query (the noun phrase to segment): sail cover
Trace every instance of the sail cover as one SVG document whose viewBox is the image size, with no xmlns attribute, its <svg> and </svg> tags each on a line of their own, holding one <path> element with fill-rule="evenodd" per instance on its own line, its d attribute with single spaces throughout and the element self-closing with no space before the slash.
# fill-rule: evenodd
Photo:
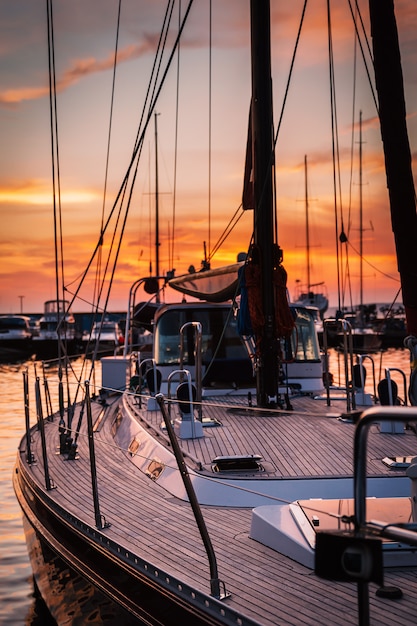
<svg viewBox="0 0 417 626">
<path fill-rule="evenodd" d="M 210 302 L 223 302 L 233 299 L 238 293 L 238 270 L 244 263 L 244 261 L 220 268 L 201 271 L 180 276 L 172 279 L 168 281 L 169 286 L 180 292 L 198 299 Z"/>
</svg>

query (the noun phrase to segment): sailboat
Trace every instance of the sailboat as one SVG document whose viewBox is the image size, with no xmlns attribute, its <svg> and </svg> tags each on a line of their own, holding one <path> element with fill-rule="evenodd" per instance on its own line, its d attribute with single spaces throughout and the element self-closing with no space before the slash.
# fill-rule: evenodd
<svg viewBox="0 0 417 626">
<path fill-rule="evenodd" d="M 300 282 L 297 286 L 297 292 L 293 302 L 300 305 L 316 307 L 319 312 L 321 320 L 328 309 L 329 303 L 327 295 L 323 290 L 324 282 L 312 284 L 311 279 L 310 243 L 309 214 L 309 202 L 308 193 L 307 170 L 307 157 L 305 154 L 304 161 L 305 183 L 305 212 L 306 234 L 306 255 L 307 283 L 303 286 Z"/>
<path fill-rule="evenodd" d="M 25 433 L 19 445 L 13 481 L 20 505 L 36 584 L 58 623 L 274 626 L 278 624 L 370 624 L 412 623 L 417 607 L 417 546 L 415 498 L 417 409 L 396 391 L 389 371 L 374 408 L 359 402 L 348 361 L 345 390 L 320 392 L 322 367 L 314 321 L 307 308 L 288 305 L 282 252 L 274 238 L 272 109 L 269 0 L 251 0 L 252 81 L 252 140 L 255 237 L 239 277 L 240 319 L 235 317 L 236 302 L 183 302 L 161 305 L 153 316 L 153 356 L 144 359 L 136 352 L 102 359 L 102 384 L 98 394 L 84 375 L 73 400 L 66 405 L 62 377 L 58 379 L 59 409 L 44 414 L 39 377 L 36 381 L 36 425 L 30 426 L 29 374 L 24 374 Z M 384 106 L 384 82 L 403 92 L 394 67 L 379 58 L 389 50 L 399 60 L 395 20 L 391 0 L 370 0 L 383 138 L 387 143 L 385 116 L 407 154 L 404 106 L 397 116 Z M 416 295 L 408 260 L 402 259 L 404 304 L 407 314 L 410 350 L 417 342 Z M 413 188 L 408 151 L 398 185 L 389 174 L 392 212 L 396 214 L 396 189 Z M 410 243 L 417 237 L 414 195 L 408 199 Z M 398 249 L 407 256 L 412 248 L 403 248 L 398 233 Z M 387 172 L 393 162 L 387 146 Z"/>
</svg>

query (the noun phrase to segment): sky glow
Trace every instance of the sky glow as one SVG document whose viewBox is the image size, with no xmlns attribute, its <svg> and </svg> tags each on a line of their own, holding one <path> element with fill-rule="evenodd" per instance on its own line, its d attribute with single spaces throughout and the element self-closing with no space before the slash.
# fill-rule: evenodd
<svg viewBox="0 0 417 626">
<path fill-rule="evenodd" d="M 306 282 L 304 155 L 308 157 L 308 184 L 312 282 L 325 282 L 332 306 L 338 305 L 335 241 L 342 224 L 350 240 L 345 259 L 344 303 L 358 303 L 359 275 L 359 224 L 358 119 L 362 110 L 363 156 L 363 234 L 365 302 L 392 302 L 399 288 L 379 126 L 372 96 L 354 39 L 348 0 L 333 1 L 332 24 L 337 105 L 340 176 L 336 213 L 334 196 L 330 110 L 326 0 L 309 0 L 276 150 L 276 170 L 279 243 L 283 249 L 291 297 L 299 281 Z M 212 82 L 209 90 L 209 0 L 194 0 L 180 49 L 178 115 L 176 119 L 177 60 L 157 102 L 160 206 L 160 271 L 176 268 L 176 275 L 186 272 L 191 264 L 199 269 L 205 243 L 210 253 L 241 202 L 250 92 L 250 66 L 249 1 L 240 0 L 212 0 Z M 120 30 L 107 183 L 105 177 L 118 2 L 114 0 L 57 0 L 53 3 L 54 19 L 63 245 L 67 294 L 70 299 L 98 241 L 102 223 L 106 222 L 131 158 L 166 1 L 122 0 Z M 0 123 L 3 149 L 0 154 L 0 208 L 2 216 L 0 239 L 0 313 L 41 312 L 45 301 L 56 297 L 46 11 L 44 3 L 18 0 L 2 4 L 0 26 Z M 131 283 L 155 268 L 154 237 L 155 142 L 153 116 L 144 143 L 124 241 L 119 254 L 118 271 L 109 310 L 126 310 Z M 274 116 L 278 123 L 303 3 L 302 0 L 271 0 Z M 395 0 L 403 66 L 410 145 L 413 153 L 417 144 L 417 3 L 413 0 Z M 235 262 L 238 252 L 247 250 L 252 232 L 252 215 L 248 212 L 212 260 L 212 268 Z M 76 311 L 89 311 L 94 272 L 72 307 Z M 176 5 L 167 46 L 169 52 L 177 32 L 178 10 Z M 103 260 L 112 242 L 110 233 L 104 237 Z M 358 1 L 367 27 L 367 1 Z M 355 101 L 352 95 L 356 54 Z M 175 227 L 175 248 L 168 245 Z M 179 147 L 175 164 L 175 128 Z M 175 300 L 179 295 L 172 291 L 165 298 Z M 207 122 L 211 95 L 211 125 Z"/>
</svg>

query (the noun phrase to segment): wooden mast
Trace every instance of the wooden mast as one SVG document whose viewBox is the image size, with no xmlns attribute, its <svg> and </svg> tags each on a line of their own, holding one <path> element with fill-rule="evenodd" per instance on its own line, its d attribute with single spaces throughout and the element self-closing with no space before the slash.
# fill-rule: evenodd
<svg viewBox="0 0 417 626">
<path fill-rule="evenodd" d="M 273 407 L 277 405 L 278 397 L 278 347 L 275 330 L 275 305 L 272 287 L 274 258 L 273 180 L 272 176 L 273 160 L 272 87 L 271 72 L 270 17 L 270 0 L 251 0 L 250 6 L 251 18 L 252 91 L 251 109 L 254 194 L 254 243 L 260 258 L 262 304 L 264 323 L 260 339 L 260 346 L 257 373 L 257 405 L 263 407 Z"/>
<path fill-rule="evenodd" d="M 407 330 L 410 335 L 417 337 L 417 267 L 415 256 L 417 241 L 417 221 L 415 191 L 411 163 L 411 156 L 406 123 L 406 112 L 398 35 L 395 17 L 393 0 L 369 0 L 373 46 L 375 77 L 379 103 L 379 113 L 385 158 L 386 175 L 390 201 L 392 226 L 395 239 L 398 267 L 401 281 L 403 302 L 406 316 Z"/>
</svg>

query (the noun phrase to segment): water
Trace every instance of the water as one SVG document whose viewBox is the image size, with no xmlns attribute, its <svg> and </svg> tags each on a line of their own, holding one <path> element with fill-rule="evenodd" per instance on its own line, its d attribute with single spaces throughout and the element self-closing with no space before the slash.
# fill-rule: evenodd
<svg viewBox="0 0 417 626">
<path fill-rule="evenodd" d="M 23 394 L 23 372 L 29 367 L 31 383 L 29 388 L 30 424 L 36 423 L 34 391 L 32 387 L 35 375 L 33 370 L 36 366 L 37 376 L 42 376 L 41 364 L 37 363 L 30 363 L 7 365 L 0 364 L 0 535 L 0 625 L 51 626 L 55 624 L 35 590 L 23 530 L 21 512 L 15 496 L 12 484 L 12 475 L 17 449 L 25 427 L 25 420 Z M 50 390 L 54 409 L 57 409 L 56 384 L 56 369 L 50 373 L 54 381 L 50 386 Z M 72 364 L 79 374 L 82 364 L 81 360 Z M 101 379 L 99 363 L 97 369 L 98 378 Z"/>
<path fill-rule="evenodd" d="M 0 365 L 0 521 L 1 526 L 0 539 L 0 624 L 5 625 L 47 626 L 55 624 L 43 604 L 34 592 L 31 568 L 29 563 L 24 536 L 20 509 L 17 503 L 12 486 L 12 474 L 18 445 L 24 431 L 23 373 L 27 367 L 34 368 L 33 363 L 27 364 Z M 408 351 L 391 349 L 383 353 L 373 355 L 377 379 L 386 366 L 399 368 L 408 375 L 410 367 Z M 343 359 L 333 350 L 330 354 L 330 370 L 333 374 L 336 382 L 344 377 Z M 49 373 L 54 380 L 50 388 L 52 399 L 56 404 L 56 370 Z M 30 387 L 31 424 L 35 422 L 33 391 Z M 403 398 L 401 379 L 395 371 L 392 376 L 398 382 L 399 394 Z M 372 376 L 367 374 L 367 390 L 372 393 Z M 97 383 L 100 384 L 100 368 L 98 364 L 97 371 Z M 74 364 L 75 369 L 79 372 L 81 367 L 81 361 Z M 36 364 L 37 372 L 41 376 L 40 364 Z M 368 367 L 366 359 L 364 365 Z M 33 381 L 33 371 L 31 377 Z"/>
</svg>

